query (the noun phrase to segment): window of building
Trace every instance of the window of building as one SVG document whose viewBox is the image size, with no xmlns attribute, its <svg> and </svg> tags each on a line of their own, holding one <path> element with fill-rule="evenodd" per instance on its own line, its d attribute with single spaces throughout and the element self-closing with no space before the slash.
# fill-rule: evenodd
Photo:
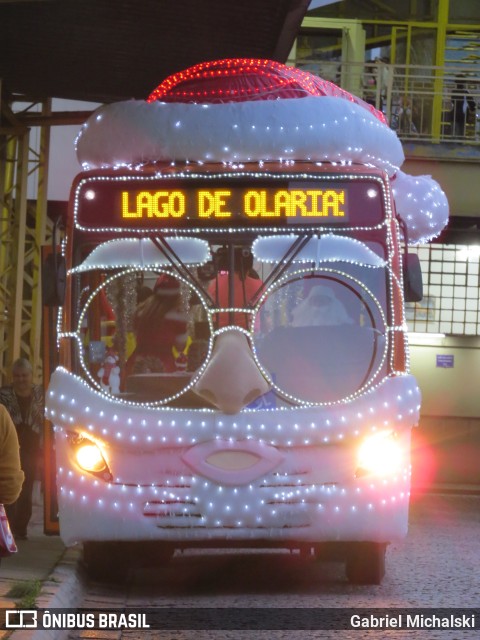
<svg viewBox="0 0 480 640">
<path fill-rule="evenodd" d="M 407 303 L 406 308 L 407 325 L 410 331 L 476 336 L 480 334 L 480 245 L 448 245 L 432 244 L 410 249 L 417 252 L 421 261 L 424 287 L 424 296 L 422 301 L 417 303 Z"/>
</svg>

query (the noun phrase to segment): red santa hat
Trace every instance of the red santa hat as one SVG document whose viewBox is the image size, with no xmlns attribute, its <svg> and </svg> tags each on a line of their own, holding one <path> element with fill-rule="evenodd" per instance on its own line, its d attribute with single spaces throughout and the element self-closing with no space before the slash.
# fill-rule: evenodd
<svg viewBox="0 0 480 640">
<path fill-rule="evenodd" d="M 178 280 L 172 276 L 168 274 L 161 274 L 157 280 L 154 286 L 153 290 L 156 296 L 174 296 L 180 294 L 180 284 Z"/>
<path fill-rule="evenodd" d="M 235 162 L 296 160 L 333 162 L 348 161 L 381 166 L 392 176 L 404 160 L 403 150 L 395 133 L 388 127 L 384 114 L 362 100 L 332 83 L 308 72 L 268 60 L 236 58 L 202 63 L 167 78 L 144 100 L 131 100 L 105 105 L 95 112 L 85 124 L 77 139 L 77 156 L 85 169 L 130 166 L 140 163 L 178 160 L 222 162 Z"/>
</svg>

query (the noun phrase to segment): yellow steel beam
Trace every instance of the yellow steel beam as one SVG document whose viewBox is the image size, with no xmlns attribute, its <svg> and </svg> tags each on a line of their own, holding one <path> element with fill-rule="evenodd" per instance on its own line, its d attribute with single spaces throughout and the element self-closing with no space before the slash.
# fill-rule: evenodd
<svg viewBox="0 0 480 640">
<path fill-rule="evenodd" d="M 41 284 L 41 247 L 46 243 L 47 227 L 47 197 L 48 175 L 48 163 L 50 143 L 50 128 L 45 126 L 40 129 L 39 150 L 37 176 L 37 195 L 34 214 L 35 218 L 32 259 L 32 315 L 30 331 L 30 342 L 29 349 L 33 363 L 38 375 L 41 371 L 42 319 L 43 314 Z M 51 112 L 51 100 L 42 104 L 42 115 L 48 118 Z"/>
<path fill-rule="evenodd" d="M 21 356 L 21 343 L 24 330 L 23 323 L 24 282 L 25 262 L 25 250 L 27 201 L 28 160 L 29 134 L 26 133 L 18 137 L 18 149 L 16 161 L 16 179 L 14 187 L 15 198 L 11 224 L 13 231 L 13 243 L 12 248 L 14 268 L 10 280 L 13 286 L 11 297 L 13 304 L 9 325 L 10 331 L 10 350 L 12 359 Z"/>
<path fill-rule="evenodd" d="M 0 133 L 0 330 L 2 339 L 0 345 L 0 382 L 5 383 L 12 361 L 19 356 L 28 357 L 34 367 L 35 377 L 40 382 L 42 369 L 41 337 L 42 325 L 42 312 L 40 274 L 40 248 L 45 243 L 48 229 L 47 208 L 47 174 L 49 147 L 49 127 L 40 128 L 40 140 L 38 148 L 33 148 L 29 129 L 13 111 L 10 104 L 1 103 L 2 125 Z M 47 120 L 50 113 L 50 101 L 42 103 L 41 116 Z M 30 180 L 30 190 L 35 187 L 36 195 L 29 203 L 27 197 L 27 186 Z"/>
<path fill-rule="evenodd" d="M 437 143 L 440 139 L 442 123 L 443 92 L 444 76 L 443 67 L 445 59 L 445 52 L 447 33 L 450 0 L 439 0 L 438 5 L 438 18 L 435 65 L 438 67 L 435 73 L 434 88 L 433 111 L 432 125 L 433 141 Z"/>
</svg>

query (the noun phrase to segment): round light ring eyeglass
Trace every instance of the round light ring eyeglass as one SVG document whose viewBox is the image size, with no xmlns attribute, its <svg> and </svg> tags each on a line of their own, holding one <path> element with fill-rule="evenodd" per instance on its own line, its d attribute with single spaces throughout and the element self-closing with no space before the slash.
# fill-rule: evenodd
<svg viewBox="0 0 480 640">
<path fill-rule="evenodd" d="M 252 320 L 254 356 L 260 369 L 281 397 L 294 404 L 320 405 L 341 402 L 360 394 L 386 372 L 387 334 L 387 321 L 379 298 L 385 298 L 385 270 L 375 270 L 377 296 L 361 281 L 345 272 L 329 268 L 315 269 L 302 269 L 286 275 L 261 297 Z"/>
</svg>

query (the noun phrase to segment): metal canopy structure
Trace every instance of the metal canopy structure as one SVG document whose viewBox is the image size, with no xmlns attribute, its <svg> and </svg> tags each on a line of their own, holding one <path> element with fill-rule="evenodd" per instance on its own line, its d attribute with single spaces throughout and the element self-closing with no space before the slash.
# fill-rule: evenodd
<svg viewBox="0 0 480 640">
<path fill-rule="evenodd" d="M 166 77 L 200 62 L 223 58 L 246 57 L 265 58 L 286 62 L 311 0 L 0 0 L 0 272 L 0 382 L 5 383 L 12 361 L 21 355 L 31 359 L 37 380 L 42 379 L 42 321 L 40 247 L 50 240 L 52 223 L 47 213 L 47 190 L 50 126 L 82 123 L 89 114 L 81 111 L 51 113 L 52 98 L 104 103 L 133 98 L 144 99 Z M 27 186 L 36 183 L 36 196 L 27 198 Z M 37 144 L 31 144 L 37 134 Z"/>
<path fill-rule="evenodd" d="M 23 94 L 36 101 L 54 97 L 99 102 L 109 102 L 132 98 L 143 99 L 167 76 L 197 63 L 215 59 L 237 57 L 256 57 L 285 62 L 311 0 L 0 0 L 0 73 L 4 94 Z"/>
</svg>

